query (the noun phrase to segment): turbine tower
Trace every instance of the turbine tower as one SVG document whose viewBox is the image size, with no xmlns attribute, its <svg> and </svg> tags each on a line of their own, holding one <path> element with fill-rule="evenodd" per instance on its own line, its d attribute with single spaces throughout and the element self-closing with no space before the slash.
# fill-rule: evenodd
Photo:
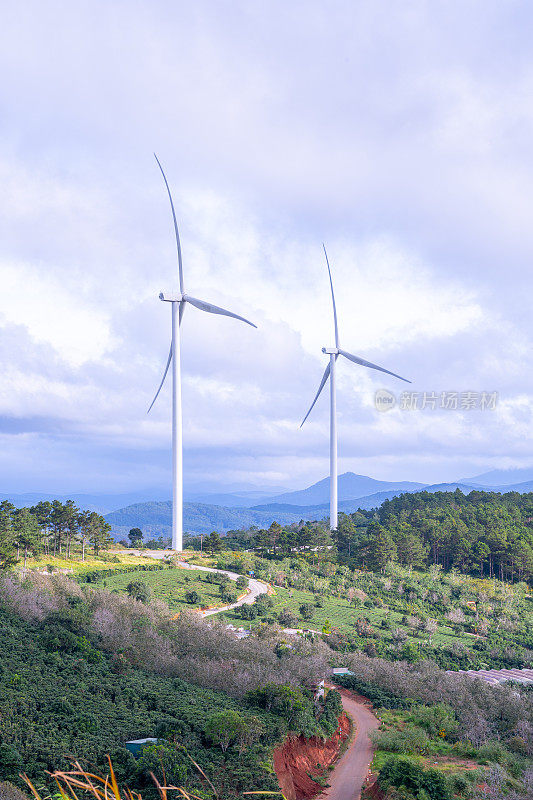
<svg viewBox="0 0 533 800">
<path fill-rule="evenodd" d="M 324 373 L 317 392 L 311 405 L 300 426 L 301 428 L 309 416 L 329 378 L 330 382 L 330 530 L 336 530 L 338 518 L 337 463 L 336 387 L 336 377 L 335 372 L 337 359 L 340 355 L 356 364 L 383 372 L 409 383 L 412 382 L 386 369 L 359 357 L 351 354 L 340 348 L 339 339 L 337 313 L 331 272 L 326 250 L 324 244 L 323 246 L 328 272 L 332 298 L 335 342 L 335 347 L 322 348 L 323 353 L 329 355 L 329 360 Z"/>
<path fill-rule="evenodd" d="M 232 312 L 185 294 L 183 274 L 181 247 L 174 205 L 169 185 L 159 159 L 154 155 L 164 180 L 171 206 L 178 256 L 179 290 L 173 297 L 165 297 L 162 291 L 158 299 L 171 304 L 171 346 L 163 376 L 157 391 L 147 413 L 151 410 L 161 390 L 170 367 L 172 363 L 172 550 L 182 551 L 183 547 L 183 462 L 182 429 L 181 373 L 180 352 L 180 338 L 181 324 L 186 304 L 190 304 L 199 310 L 214 314 L 228 316 L 244 322 L 256 328 L 256 325 L 243 317 Z"/>
</svg>

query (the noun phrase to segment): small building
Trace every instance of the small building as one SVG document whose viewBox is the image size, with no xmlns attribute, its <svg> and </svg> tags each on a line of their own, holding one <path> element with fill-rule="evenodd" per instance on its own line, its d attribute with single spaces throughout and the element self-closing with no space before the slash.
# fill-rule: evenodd
<svg viewBox="0 0 533 800">
<path fill-rule="evenodd" d="M 332 671 L 332 676 L 335 677 L 349 675 L 354 675 L 354 673 L 348 669 L 344 667 L 339 667 L 341 668 L 333 668 Z"/>
<path fill-rule="evenodd" d="M 127 741 L 125 744 L 127 750 L 133 754 L 136 758 L 140 756 L 144 747 L 150 745 L 157 744 L 158 739 L 149 737 L 147 738 Z"/>
</svg>

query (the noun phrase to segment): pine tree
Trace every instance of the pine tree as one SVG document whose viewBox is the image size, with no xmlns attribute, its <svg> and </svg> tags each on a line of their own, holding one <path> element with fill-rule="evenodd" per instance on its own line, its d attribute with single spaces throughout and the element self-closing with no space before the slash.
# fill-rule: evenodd
<svg viewBox="0 0 533 800">
<path fill-rule="evenodd" d="M 381 525 L 375 523 L 368 528 L 369 539 L 367 553 L 368 565 L 374 570 L 383 572 L 385 566 L 396 559 L 397 549 L 390 533 Z"/>
</svg>

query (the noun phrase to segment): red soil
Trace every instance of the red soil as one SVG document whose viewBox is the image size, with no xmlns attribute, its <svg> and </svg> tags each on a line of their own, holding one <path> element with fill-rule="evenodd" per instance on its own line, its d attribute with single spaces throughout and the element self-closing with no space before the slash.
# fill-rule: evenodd
<svg viewBox="0 0 533 800">
<path fill-rule="evenodd" d="M 307 739 L 301 736 L 287 739 L 284 743 L 274 751 L 274 767 L 281 789 L 286 800 L 308 800 L 323 791 L 323 787 L 309 776 L 322 777 L 328 768 L 337 758 L 343 742 L 350 736 L 350 723 L 344 712 L 339 718 L 339 727 L 330 739 L 325 740 L 315 737 Z"/>
</svg>

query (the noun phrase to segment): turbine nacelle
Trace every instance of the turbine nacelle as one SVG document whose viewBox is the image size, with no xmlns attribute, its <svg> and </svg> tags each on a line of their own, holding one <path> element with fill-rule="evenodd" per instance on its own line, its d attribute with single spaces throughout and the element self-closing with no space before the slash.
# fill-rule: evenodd
<svg viewBox="0 0 533 800">
<path fill-rule="evenodd" d="M 338 504 L 337 481 L 338 470 L 337 459 L 336 395 L 335 373 L 338 358 L 342 357 L 357 365 L 372 369 L 410 383 L 407 379 L 380 366 L 344 350 L 340 346 L 337 315 L 331 270 L 324 244 L 323 246 L 328 272 L 333 310 L 333 316 L 335 340 L 335 347 L 322 347 L 322 353 L 330 356 L 317 391 L 312 403 L 300 426 L 301 428 L 309 416 L 326 384 L 330 380 L 330 527 L 333 531 L 337 528 L 338 516 Z"/>
<path fill-rule="evenodd" d="M 172 330 L 170 350 L 163 375 L 157 391 L 148 411 L 152 408 L 159 394 L 172 363 L 172 550 L 183 550 L 183 475 L 182 430 L 181 379 L 180 354 L 180 339 L 181 327 L 184 311 L 187 304 L 207 313 L 224 316 L 239 320 L 251 326 L 256 327 L 252 322 L 233 312 L 191 296 L 185 293 L 181 247 L 174 205 L 169 185 L 159 160 L 155 157 L 165 184 L 171 208 L 177 249 L 178 265 L 179 291 L 169 293 L 167 297 L 163 291 L 158 294 L 160 300 L 171 304 L 171 312 Z"/>
<path fill-rule="evenodd" d="M 166 297 L 163 292 L 159 292 L 159 298 L 161 301 L 168 302 L 181 302 L 185 298 L 184 297 L 181 293 L 179 294 L 175 297 Z"/>
</svg>

